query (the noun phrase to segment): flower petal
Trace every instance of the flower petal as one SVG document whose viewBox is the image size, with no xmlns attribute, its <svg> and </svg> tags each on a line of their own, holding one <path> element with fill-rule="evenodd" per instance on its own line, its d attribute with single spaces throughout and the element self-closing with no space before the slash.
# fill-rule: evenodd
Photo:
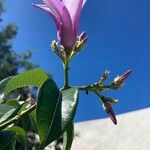
<svg viewBox="0 0 150 150">
<path fill-rule="evenodd" d="M 58 31 L 61 25 L 61 19 L 57 14 L 57 13 L 52 12 L 51 9 L 44 4 L 33 4 L 33 6 L 34 6 L 41 9 L 45 11 L 50 15 L 52 16 L 56 24 L 57 28 Z"/>
<path fill-rule="evenodd" d="M 87 0 L 62 0 L 62 1 L 65 5 L 67 8 L 70 14 L 72 22 L 73 29 L 73 33 L 75 36 L 76 38 L 77 36 L 77 34 L 79 26 L 79 21 L 82 8 L 84 5 L 86 1 Z"/>
<path fill-rule="evenodd" d="M 87 0 L 83 0 L 82 8 L 84 6 Z"/>
<path fill-rule="evenodd" d="M 43 3 L 48 7 L 52 10 L 51 11 L 58 15 L 61 20 L 62 24 L 62 25 L 58 31 L 59 38 L 61 38 L 61 44 L 65 47 L 70 47 L 74 44 L 75 40 L 75 35 L 73 34 L 72 25 L 71 17 L 67 9 L 63 3 L 59 0 L 43 0 Z"/>
<path fill-rule="evenodd" d="M 70 14 L 74 30 L 77 30 L 78 28 L 79 20 L 82 8 L 86 2 L 86 0 L 62 0 L 62 1 L 68 10 Z"/>
</svg>

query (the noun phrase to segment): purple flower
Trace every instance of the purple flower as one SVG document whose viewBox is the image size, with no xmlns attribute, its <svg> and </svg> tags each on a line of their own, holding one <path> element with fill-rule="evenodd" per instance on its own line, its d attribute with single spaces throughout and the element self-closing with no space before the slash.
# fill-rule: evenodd
<svg viewBox="0 0 150 150">
<path fill-rule="evenodd" d="M 75 43 L 76 43 L 77 37 L 77 33 L 79 24 L 79 20 L 81 12 L 82 9 L 86 1 L 87 0 L 43 0 L 43 4 L 32 4 L 35 6 L 45 11 L 50 15 L 51 15 L 54 20 L 56 24 L 57 30 L 57 35 L 58 39 L 60 42 L 60 44 L 64 46 L 66 52 L 68 52 L 72 50 Z"/>
</svg>

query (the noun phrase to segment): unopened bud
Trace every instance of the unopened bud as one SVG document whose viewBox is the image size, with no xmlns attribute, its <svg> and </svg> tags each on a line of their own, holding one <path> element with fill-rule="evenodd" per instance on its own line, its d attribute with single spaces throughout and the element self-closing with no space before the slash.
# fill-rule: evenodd
<svg viewBox="0 0 150 150">
<path fill-rule="evenodd" d="M 114 112 L 113 111 L 113 110 L 110 103 L 106 102 L 104 102 L 103 105 L 102 105 L 104 110 L 108 115 L 114 124 L 117 125 L 117 120 Z"/>
<path fill-rule="evenodd" d="M 104 102 L 106 102 L 115 104 L 119 101 L 117 99 L 105 97 L 103 97 L 100 99 Z"/>
<path fill-rule="evenodd" d="M 124 75 L 118 76 L 117 76 L 111 84 L 111 87 L 116 88 L 122 87 L 121 86 L 123 83 L 129 76 L 132 72 L 132 70 L 128 70 L 128 71 L 123 74 Z"/>
<path fill-rule="evenodd" d="M 81 44 L 82 48 L 85 47 L 86 43 L 87 44 L 88 37 L 84 38 L 81 42 Z"/>
<path fill-rule="evenodd" d="M 85 46 L 87 42 L 88 38 L 83 39 L 82 41 L 78 41 L 76 44 L 75 49 L 76 52 L 79 52 L 84 46 L 85 48 Z"/>
<path fill-rule="evenodd" d="M 54 39 L 51 44 L 51 47 L 53 51 L 58 52 L 58 41 L 57 43 Z"/>
<path fill-rule="evenodd" d="M 105 71 L 101 77 L 98 83 L 101 84 L 107 79 L 110 73 L 110 71 L 106 70 Z"/>
<path fill-rule="evenodd" d="M 79 41 L 81 41 L 85 39 L 86 37 L 87 39 L 87 35 L 86 32 L 82 32 L 79 36 Z"/>
<path fill-rule="evenodd" d="M 64 58 L 66 54 L 64 49 L 61 49 L 59 52 L 61 57 Z"/>
<path fill-rule="evenodd" d="M 128 78 L 132 71 L 130 70 L 127 71 L 127 72 L 120 76 L 115 79 L 115 82 L 122 82 L 126 79 Z"/>
<path fill-rule="evenodd" d="M 86 45 L 88 38 L 86 32 L 83 32 L 79 35 L 78 40 L 76 44 L 76 48 L 75 48 L 77 51 L 81 51 L 79 50 L 84 47 Z"/>
<path fill-rule="evenodd" d="M 85 47 L 86 44 L 88 39 L 86 35 L 86 32 L 82 32 L 77 38 L 76 43 L 75 42 L 74 47 L 72 51 L 70 56 L 70 60 L 77 54 L 80 52 L 83 47 Z"/>
</svg>

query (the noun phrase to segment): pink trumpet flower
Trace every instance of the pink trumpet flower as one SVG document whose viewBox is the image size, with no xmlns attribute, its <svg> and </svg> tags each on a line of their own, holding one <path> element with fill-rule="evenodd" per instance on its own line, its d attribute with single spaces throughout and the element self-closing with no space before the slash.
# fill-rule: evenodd
<svg viewBox="0 0 150 150">
<path fill-rule="evenodd" d="M 54 19 L 57 29 L 57 37 L 60 42 L 60 43 L 65 49 L 66 53 L 70 53 L 70 52 L 73 48 L 75 44 L 77 39 L 77 35 L 79 23 L 79 19 L 80 17 L 81 11 L 86 1 L 87 0 L 43 0 L 43 4 L 33 4 L 34 6 L 39 8 L 45 11 Z"/>
</svg>

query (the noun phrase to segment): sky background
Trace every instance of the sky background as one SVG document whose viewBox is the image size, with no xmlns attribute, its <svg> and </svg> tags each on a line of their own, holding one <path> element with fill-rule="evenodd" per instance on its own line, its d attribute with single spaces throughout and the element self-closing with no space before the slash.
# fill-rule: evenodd
<svg viewBox="0 0 150 150">
<path fill-rule="evenodd" d="M 79 33 L 86 30 L 89 39 L 86 48 L 78 55 L 75 58 L 71 63 L 70 68 L 70 85 L 87 85 L 96 82 L 105 69 L 112 71 L 110 77 L 106 83 L 108 83 L 113 80 L 116 75 L 119 75 L 130 69 L 134 70 L 131 76 L 126 82 L 123 88 L 117 91 L 113 91 L 102 93 L 108 97 L 113 97 L 119 100 L 118 104 L 114 106 L 114 111 L 119 114 L 145 108 L 150 106 L 150 95 L 149 97 L 150 89 L 150 0 L 88 0 L 84 8 L 81 16 Z M 52 19 L 44 12 L 31 6 L 31 3 L 38 3 L 38 0 L 5 0 L 6 12 L 3 17 L 4 19 L 3 26 L 8 23 L 14 23 L 19 27 L 18 34 L 13 43 L 13 49 L 17 50 L 17 52 L 22 52 L 26 49 L 31 49 L 33 53 L 32 61 L 37 64 L 39 64 L 42 69 L 53 74 L 53 77 L 59 87 L 62 87 L 63 83 L 63 71 L 61 62 L 57 56 L 50 50 L 50 41 L 56 39 L 56 28 Z M 103 118 L 103 117 L 108 117 L 102 109 L 98 98 L 91 92 L 88 96 L 83 92 L 81 92 L 79 105 L 75 119 L 75 121 L 80 121 Z"/>
</svg>

